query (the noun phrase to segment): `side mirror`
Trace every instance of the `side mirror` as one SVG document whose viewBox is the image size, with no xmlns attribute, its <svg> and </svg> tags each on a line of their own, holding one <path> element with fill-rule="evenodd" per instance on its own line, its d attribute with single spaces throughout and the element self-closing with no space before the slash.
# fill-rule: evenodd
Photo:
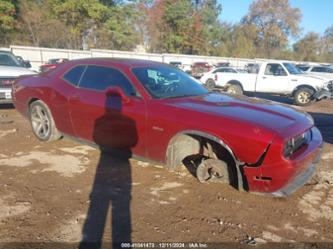
<svg viewBox="0 0 333 249">
<path fill-rule="evenodd" d="M 105 92 L 107 97 L 111 97 L 109 98 L 116 97 L 120 97 L 123 103 L 127 103 L 130 102 L 130 98 L 127 96 L 125 94 L 121 88 L 119 87 L 110 87 L 106 88 Z"/>
<path fill-rule="evenodd" d="M 25 60 L 24 62 L 24 66 L 27 68 L 31 68 L 31 64 L 29 60 Z"/>
</svg>

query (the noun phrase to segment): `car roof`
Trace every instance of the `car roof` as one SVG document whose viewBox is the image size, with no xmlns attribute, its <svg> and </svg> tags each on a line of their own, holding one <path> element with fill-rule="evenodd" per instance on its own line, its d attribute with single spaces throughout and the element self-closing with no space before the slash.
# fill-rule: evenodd
<svg viewBox="0 0 333 249">
<path fill-rule="evenodd" d="M 233 68 L 234 67 L 226 66 L 222 66 L 224 67 L 217 67 L 214 69 L 230 69 L 237 70 Z"/>
<path fill-rule="evenodd" d="M 99 57 L 93 57 L 95 58 L 75 59 L 68 62 L 67 63 L 71 62 L 75 64 L 79 64 L 81 63 L 85 64 L 106 63 L 110 63 L 128 67 L 135 67 L 152 66 L 156 66 L 167 65 L 167 64 L 155 61 L 138 59 L 126 58 L 117 58 Z"/>
<path fill-rule="evenodd" d="M 3 50 L 0 50 L 0 53 L 3 53 L 12 54 L 12 52 Z"/>
</svg>

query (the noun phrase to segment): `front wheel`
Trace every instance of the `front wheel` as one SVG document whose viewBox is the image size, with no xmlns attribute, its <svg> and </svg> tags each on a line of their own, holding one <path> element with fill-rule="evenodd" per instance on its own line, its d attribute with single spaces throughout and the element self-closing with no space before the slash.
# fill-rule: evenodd
<svg viewBox="0 0 333 249">
<path fill-rule="evenodd" d="M 215 82 L 213 79 L 209 79 L 206 81 L 206 85 L 209 90 L 212 90 L 216 87 Z"/>
<path fill-rule="evenodd" d="M 227 86 L 226 92 L 234 95 L 241 95 L 243 94 L 243 90 L 241 86 L 236 84 L 231 84 Z"/>
<path fill-rule="evenodd" d="M 294 97 L 294 101 L 296 105 L 302 106 L 306 106 L 310 104 L 312 100 L 312 98 L 314 94 L 314 90 L 311 89 L 306 87 L 302 87 L 295 92 Z"/>
<path fill-rule="evenodd" d="M 61 136 L 61 134 L 57 129 L 54 122 L 53 118 L 49 109 L 42 101 L 39 100 L 34 102 L 30 105 L 30 119 L 31 125 L 33 132 L 38 139 L 44 141 L 51 141 L 59 139 Z"/>
</svg>

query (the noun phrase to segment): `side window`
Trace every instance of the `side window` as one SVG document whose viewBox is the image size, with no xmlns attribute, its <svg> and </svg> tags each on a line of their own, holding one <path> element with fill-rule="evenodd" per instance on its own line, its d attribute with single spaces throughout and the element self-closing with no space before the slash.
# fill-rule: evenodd
<svg viewBox="0 0 333 249">
<path fill-rule="evenodd" d="M 120 87 L 124 92 L 128 96 L 135 96 L 136 92 L 134 88 L 127 78 L 119 71 L 115 69 L 107 67 L 101 66 L 96 66 L 90 65 L 86 70 L 83 76 L 79 86 L 85 88 L 102 91 L 109 87 Z"/>
<path fill-rule="evenodd" d="M 284 76 L 286 76 L 287 75 L 285 71 L 281 65 L 279 64 L 269 63 L 271 64 L 267 64 L 265 71 L 265 75 Z"/>
<path fill-rule="evenodd" d="M 324 67 L 313 67 L 311 71 L 314 72 L 321 72 L 325 73 L 326 72 L 326 68 Z"/>
<path fill-rule="evenodd" d="M 67 81 L 69 83 L 73 85 L 77 86 L 80 80 L 82 73 L 83 73 L 86 66 L 82 65 L 78 66 L 77 66 L 68 71 L 63 77 L 63 79 Z"/>
<path fill-rule="evenodd" d="M 313 72 L 316 72 L 331 73 L 333 73 L 333 69 L 326 67 L 314 67 L 318 70 Z"/>
<path fill-rule="evenodd" d="M 333 73 L 333 68 L 325 68 L 325 72 L 328 73 Z"/>
<path fill-rule="evenodd" d="M 309 68 L 310 67 L 299 66 L 298 68 L 303 71 L 307 71 Z"/>
<path fill-rule="evenodd" d="M 228 70 L 227 68 L 227 72 L 231 73 L 235 73 L 235 71 L 233 69 L 229 68 Z"/>
</svg>

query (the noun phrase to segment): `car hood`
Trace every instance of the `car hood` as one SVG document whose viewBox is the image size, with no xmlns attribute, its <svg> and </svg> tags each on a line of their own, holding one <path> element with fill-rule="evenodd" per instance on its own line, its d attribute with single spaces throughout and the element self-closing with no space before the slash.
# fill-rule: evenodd
<svg viewBox="0 0 333 249">
<path fill-rule="evenodd" d="M 326 82 L 330 80 L 329 79 L 324 77 L 310 74 L 305 73 L 307 74 L 293 75 L 292 76 L 293 78 L 300 79 L 305 81 L 309 81 L 314 83 L 321 84 Z"/>
<path fill-rule="evenodd" d="M 274 133 L 283 137 L 292 137 L 301 133 L 313 126 L 313 121 L 309 114 L 298 110 L 292 107 L 274 102 L 253 98 L 249 98 L 244 96 L 236 97 L 230 95 L 214 93 L 212 93 L 202 96 L 168 99 L 167 103 L 175 107 L 217 116 L 223 119 L 231 119 L 237 122 L 242 122 L 246 124 L 253 125 L 257 127 Z"/>
<path fill-rule="evenodd" d="M 333 74 L 327 73 L 317 73 L 307 72 L 306 75 L 311 76 L 315 78 L 317 78 L 321 79 L 325 81 L 328 81 L 333 79 Z"/>
<path fill-rule="evenodd" d="M 35 74 L 37 74 L 36 73 L 30 70 L 23 67 L 5 66 L 0 66 L 0 77 L 17 77 L 22 75 Z"/>
</svg>

